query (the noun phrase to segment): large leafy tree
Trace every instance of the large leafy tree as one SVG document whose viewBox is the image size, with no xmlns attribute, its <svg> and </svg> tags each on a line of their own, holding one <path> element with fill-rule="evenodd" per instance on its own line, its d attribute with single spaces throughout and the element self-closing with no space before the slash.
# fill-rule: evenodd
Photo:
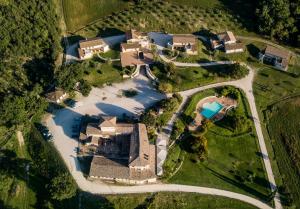
<svg viewBox="0 0 300 209">
<path fill-rule="evenodd" d="M 291 13 L 290 8 L 290 0 L 261 0 L 259 6 L 257 10 L 258 19 L 259 31 L 270 36 L 272 38 L 276 38 L 280 40 L 289 40 L 290 34 L 296 32 L 297 29 L 295 25 L 295 20 Z"/>
<path fill-rule="evenodd" d="M 75 196 L 77 189 L 76 185 L 74 181 L 71 176 L 67 173 L 63 173 L 52 179 L 51 184 L 50 184 L 46 187 L 48 188 L 51 195 L 52 199 L 58 200 L 62 200 L 71 198 L 71 197 Z"/>
</svg>

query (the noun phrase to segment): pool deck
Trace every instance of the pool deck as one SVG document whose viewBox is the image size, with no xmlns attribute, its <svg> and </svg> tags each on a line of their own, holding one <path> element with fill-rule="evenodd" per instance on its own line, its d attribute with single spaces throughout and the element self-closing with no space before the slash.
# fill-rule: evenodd
<svg viewBox="0 0 300 209">
<path fill-rule="evenodd" d="M 208 103 L 217 102 L 224 106 L 223 107 L 220 112 L 219 112 L 211 118 L 211 120 L 216 121 L 220 120 L 225 116 L 228 109 L 232 107 L 236 107 L 237 105 L 237 101 L 228 97 L 223 97 L 209 96 L 199 101 L 196 107 L 195 114 L 196 112 L 196 116 L 193 122 L 194 123 L 189 126 L 189 130 L 193 131 L 197 129 L 200 125 L 201 127 L 201 121 L 206 118 L 201 114 L 203 104 Z"/>
</svg>

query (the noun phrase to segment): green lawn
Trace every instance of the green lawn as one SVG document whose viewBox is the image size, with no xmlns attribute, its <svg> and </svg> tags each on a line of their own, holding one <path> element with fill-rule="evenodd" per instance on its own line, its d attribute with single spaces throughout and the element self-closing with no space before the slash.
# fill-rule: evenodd
<svg viewBox="0 0 300 209">
<path fill-rule="evenodd" d="M 199 40 L 197 45 L 198 53 L 197 55 L 188 55 L 187 57 L 183 57 L 179 55 L 176 59 L 176 61 L 180 62 L 191 63 L 202 62 L 206 62 L 210 61 L 211 56 L 207 46 L 202 42 L 200 41 Z"/>
<path fill-rule="evenodd" d="M 129 7 L 129 3 L 123 0 L 108 0 L 110 1 L 104 0 L 62 0 L 63 4 L 65 19 L 67 27 L 69 31 L 73 31 L 78 29 L 100 18 L 102 18 L 114 12 L 118 13 L 120 11 Z"/>
<path fill-rule="evenodd" d="M 145 194 L 116 195 L 107 195 L 100 198 L 103 201 L 99 201 L 99 197 L 85 194 L 82 199 L 82 203 L 86 208 L 93 209 L 132 209 L 136 208 L 159 209 L 178 209 L 176 208 L 193 209 L 197 208 L 206 209 L 224 208 L 239 209 L 253 209 L 257 207 L 255 207 L 239 201 L 221 197 L 214 196 L 202 195 L 191 193 L 171 193 L 163 192 L 165 193 Z"/>
<path fill-rule="evenodd" d="M 268 181 L 266 179 L 265 173 L 262 160 L 258 153 L 259 149 L 254 128 L 252 122 L 250 131 L 239 133 L 234 133 L 225 126 L 226 118 L 214 124 L 205 135 L 208 140 L 208 159 L 203 162 L 195 163 L 193 154 L 188 148 L 186 143 L 188 139 L 184 137 L 182 141 L 176 144 L 177 148 L 173 148 L 170 152 L 165 166 L 169 166 L 168 170 L 172 170 L 171 166 L 177 166 L 176 155 L 180 159 L 184 158 L 183 164 L 180 170 L 172 177 L 167 181 L 172 183 L 196 185 L 224 189 L 253 196 L 267 201 L 270 193 Z M 191 119 L 188 118 L 193 118 L 196 105 L 202 98 L 209 96 L 214 95 L 215 91 L 211 89 L 196 94 L 191 98 L 182 115 L 181 120 L 186 121 Z M 249 117 L 249 110 L 248 103 L 242 95 L 238 108 L 242 112 Z"/>
<path fill-rule="evenodd" d="M 167 76 L 167 73 L 161 65 L 157 65 L 152 68 L 154 74 L 161 82 L 165 82 L 170 83 L 173 87 L 173 91 L 180 91 L 189 89 L 194 88 L 199 86 L 203 86 L 208 84 L 220 82 L 230 80 L 230 78 L 228 75 L 228 71 L 230 71 L 231 67 L 230 65 L 226 65 L 210 67 L 205 68 L 199 67 L 177 67 L 174 75 Z"/>
<path fill-rule="evenodd" d="M 113 62 L 112 64 L 103 63 L 99 63 L 92 67 L 87 67 L 87 69 L 85 72 L 85 74 L 84 79 L 88 81 L 92 86 L 99 87 L 103 86 L 105 84 L 109 84 L 115 82 L 119 82 L 123 80 L 121 73 L 122 73 L 119 66 L 117 66 L 121 63 L 117 62 Z"/>
<path fill-rule="evenodd" d="M 118 45 L 111 47 L 111 49 L 109 51 L 105 53 L 101 53 L 100 55 L 105 58 L 118 59 L 120 58 L 120 45 Z"/>
</svg>

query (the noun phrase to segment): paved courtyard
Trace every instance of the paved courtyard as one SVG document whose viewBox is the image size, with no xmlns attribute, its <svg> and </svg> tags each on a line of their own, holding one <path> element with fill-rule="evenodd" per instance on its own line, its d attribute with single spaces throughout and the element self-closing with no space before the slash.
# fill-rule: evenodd
<svg viewBox="0 0 300 209">
<path fill-rule="evenodd" d="M 81 173 L 78 162 L 76 158 L 76 151 L 78 146 L 78 142 L 75 136 L 78 135 L 78 130 L 74 129 L 74 126 L 79 124 L 79 120 L 76 119 L 86 114 L 93 115 L 103 114 L 119 116 L 120 118 L 124 113 L 128 116 L 135 116 L 140 114 L 148 107 L 160 100 L 165 98 L 165 96 L 157 91 L 151 84 L 149 79 L 142 74 L 133 79 L 127 80 L 127 81 L 102 88 L 93 88 L 89 96 L 80 100 L 81 106 L 75 109 L 67 108 L 57 111 L 57 113 L 47 120 L 47 125 L 54 138 L 54 143 L 65 161 L 70 170 L 75 172 L 79 175 L 81 180 L 86 182 Z M 122 90 L 127 90 L 129 89 L 135 89 L 138 93 L 135 97 L 127 98 L 121 95 Z"/>
</svg>

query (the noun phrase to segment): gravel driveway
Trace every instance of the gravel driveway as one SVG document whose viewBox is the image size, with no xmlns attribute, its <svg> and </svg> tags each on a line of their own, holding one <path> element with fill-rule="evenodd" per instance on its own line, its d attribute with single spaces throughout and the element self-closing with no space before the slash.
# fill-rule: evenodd
<svg viewBox="0 0 300 209">
<path fill-rule="evenodd" d="M 73 125 L 78 125 L 79 121 L 75 119 L 86 114 L 93 115 L 103 114 L 119 116 L 123 116 L 124 113 L 129 116 L 135 116 L 141 114 L 144 110 L 146 108 L 152 105 L 156 102 L 165 98 L 166 96 L 158 92 L 151 84 L 149 79 L 143 74 L 141 74 L 133 79 L 127 80 L 127 81 L 102 88 L 93 88 L 89 96 L 80 100 L 81 106 L 75 109 L 69 108 L 65 108 L 56 112 L 46 123 L 50 131 L 53 135 L 54 143 L 70 170 L 78 172 L 77 174 L 81 173 L 77 163 L 76 162 L 76 150 L 78 146 L 78 142 L 75 135 L 78 135 L 78 129 L 77 131 L 73 129 Z M 139 92 L 135 97 L 127 98 L 121 95 L 123 90 L 127 90 L 129 89 L 134 89 Z"/>
</svg>

